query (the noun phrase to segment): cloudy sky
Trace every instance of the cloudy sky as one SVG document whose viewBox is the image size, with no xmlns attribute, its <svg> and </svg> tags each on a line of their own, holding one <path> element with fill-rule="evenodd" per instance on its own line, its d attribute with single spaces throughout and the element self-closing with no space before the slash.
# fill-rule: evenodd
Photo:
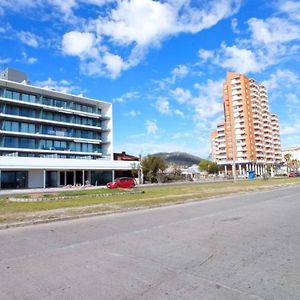
<svg viewBox="0 0 300 300">
<path fill-rule="evenodd" d="M 300 1 L 294 0 L 141 0 L 0 0 L 0 69 L 10 66 L 26 72 L 33 84 L 112 102 L 114 113 L 114 151 L 125 151 L 132 154 L 146 154 L 161 151 L 184 151 L 206 157 L 210 151 L 209 133 L 223 118 L 221 89 L 228 70 L 243 73 L 267 85 L 271 111 L 279 115 L 283 148 L 300 145 Z"/>
</svg>

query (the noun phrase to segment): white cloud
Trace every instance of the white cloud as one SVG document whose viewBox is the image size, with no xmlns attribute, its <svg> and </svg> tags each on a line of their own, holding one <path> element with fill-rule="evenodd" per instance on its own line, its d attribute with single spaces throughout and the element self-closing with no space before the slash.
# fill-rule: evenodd
<svg viewBox="0 0 300 300">
<path fill-rule="evenodd" d="M 76 0 L 51 0 L 51 4 L 59 10 L 64 16 L 64 18 L 69 17 L 73 15 L 73 9 L 77 7 L 78 4 Z"/>
<path fill-rule="evenodd" d="M 121 103 L 125 103 L 129 101 L 130 100 L 131 100 L 135 99 L 139 97 L 139 92 L 135 91 L 131 91 L 127 92 L 123 94 L 119 97 L 113 99 L 112 101 L 114 102 Z"/>
<path fill-rule="evenodd" d="M 82 94 L 82 91 L 79 86 L 73 85 L 68 81 L 66 80 L 62 80 L 58 81 L 51 79 L 53 78 L 49 78 L 46 80 L 42 81 L 38 81 L 33 84 L 35 85 L 49 90 L 53 90 L 65 93 L 71 93 Z"/>
<path fill-rule="evenodd" d="M 281 129 L 280 132 L 282 135 L 290 135 L 299 134 L 300 130 L 300 125 L 296 124 L 292 124 L 282 123 Z"/>
<path fill-rule="evenodd" d="M 220 51 L 218 56 L 215 61 L 218 65 L 226 69 L 242 73 L 257 72 L 263 70 L 269 62 L 263 58 L 259 57 L 256 53 L 251 50 L 237 47 L 238 46 L 227 46 L 223 44 Z"/>
<path fill-rule="evenodd" d="M 142 112 L 134 110 L 130 110 L 130 111 L 124 114 L 125 116 L 129 117 L 134 118 L 142 114 L 140 113 Z"/>
<path fill-rule="evenodd" d="M 175 109 L 174 112 L 174 114 L 180 116 L 180 117 L 184 117 L 184 113 L 180 110 L 179 109 Z"/>
<path fill-rule="evenodd" d="M 156 106 L 155 106 L 158 111 L 162 114 L 168 115 L 172 114 L 172 111 L 170 107 L 170 104 L 167 98 L 161 97 L 156 101 Z"/>
<path fill-rule="evenodd" d="M 269 91 L 270 90 L 278 88 L 282 88 L 282 85 L 284 81 L 284 86 L 288 88 L 294 86 L 299 85 L 300 81 L 299 77 L 293 72 L 289 70 L 284 70 L 278 69 L 276 72 L 271 74 L 269 79 L 266 80 L 261 83 L 267 87 Z"/>
<path fill-rule="evenodd" d="M 122 70 L 126 68 L 126 63 L 124 63 L 123 59 L 118 55 L 112 54 L 108 52 L 103 56 L 103 62 L 107 71 L 113 79 L 117 78 L 120 74 Z"/>
<path fill-rule="evenodd" d="M 159 47 L 163 40 L 181 33 L 197 33 L 204 29 L 212 27 L 221 20 L 235 13 L 239 9 L 241 0 L 231 0 L 209 1 L 204 5 L 198 5 L 189 0 L 165 1 L 142 0 L 110 1 L 88 0 L 89 4 L 103 5 L 113 1 L 116 4 L 112 6 L 106 6 L 106 15 L 100 15 L 93 20 L 89 20 L 86 26 L 84 26 L 84 32 L 74 31 L 64 35 L 62 46 L 63 52 L 68 55 L 79 56 L 81 60 L 81 70 L 90 75 L 108 75 L 112 78 L 118 77 L 121 72 L 139 64 L 151 47 Z M 79 1 L 71 0 L 67 0 L 64 4 L 57 0 L 55 0 L 55 6 L 59 3 L 60 9 L 68 14 L 78 6 Z M 188 74 L 188 67 L 181 65 L 173 71 L 172 78 L 173 82 L 177 78 L 182 78 Z M 101 40 L 102 46 L 94 47 L 94 38 L 90 35 L 92 34 Z M 92 49 L 94 53 L 84 57 L 83 54 L 90 52 Z M 119 46 L 117 53 L 115 46 Z"/>
<path fill-rule="evenodd" d="M 287 103 L 293 106 L 295 106 L 299 107 L 300 105 L 300 101 L 299 96 L 293 93 L 289 93 L 286 95 L 286 99 Z"/>
<path fill-rule="evenodd" d="M 172 139 L 180 139 L 192 137 L 192 136 L 190 132 L 178 132 L 174 134 L 173 134 L 171 138 Z"/>
<path fill-rule="evenodd" d="M 231 21 L 231 26 L 234 33 L 239 34 L 240 32 L 240 30 L 238 28 L 238 20 L 235 18 L 234 17 Z"/>
<path fill-rule="evenodd" d="M 182 104 L 187 102 L 192 99 L 192 95 L 190 91 L 186 89 L 181 88 L 177 88 L 175 89 L 170 91 L 171 96 L 175 98 L 178 103 Z"/>
<path fill-rule="evenodd" d="M 214 52 L 210 50 L 200 49 L 198 52 L 198 54 L 201 60 L 206 61 L 209 59 L 213 58 L 214 56 Z"/>
<path fill-rule="evenodd" d="M 285 1 L 279 1 L 279 6 L 278 8 L 281 13 L 289 14 L 288 15 L 289 17 L 297 21 L 300 21 L 300 4 L 298 0 L 294 1 L 289 1 L 283 0 Z"/>
<path fill-rule="evenodd" d="M 9 58 L 1 58 L 0 56 L 0 64 L 7 64 L 11 62 L 11 59 Z"/>
<path fill-rule="evenodd" d="M 156 121 L 147 120 L 146 123 L 146 128 L 147 134 L 156 134 L 156 133 L 158 129 L 158 127 Z"/>
<path fill-rule="evenodd" d="M 195 110 L 195 117 L 198 122 L 205 124 L 207 120 L 211 117 L 215 117 L 219 113 L 223 112 L 222 91 L 222 80 L 214 81 L 208 80 L 206 84 L 196 84 L 195 87 L 198 90 L 199 94 L 191 100 L 191 104 Z"/>
<path fill-rule="evenodd" d="M 41 6 L 41 0 L 13 0 L 15 1 L 7 0 L 0 0 L 0 13 L 1 11 L 3 15 L 4 14 L 6 10 L 19 11 L 21 11 L 25 9 L 33 9 L 39 7 L 37 6 Z"/>
<path fill-rule="evenodd" d="M 189 71 L 189 68 L 185 65 L 179 65 L 175 67 L 171 72 L 172 77 L 171 78 L 171 83 L 175 83 L 177 78 L 184 78 L 188 75 Z"/>
<path fill-rule="evenodd" d="M 25 31 L 21 31 L 16 33 L 16 37 L 22 42 L 25 44 L 34 48 L 37 48 L 39 45 L 39 37 L 34 34 L 30 32 Z"/>
<path fill-rule="evenodd" d="M 158 41 L 167 33 L 172 33 L 176 24 L 176 16 L 171 6 L 167 3 L 162 3 L 158 1 L 146 0 L 133 0 L 129 1 L 122 1 L 118 3 L 117 7 L 110 12 L 109 18 L 104 18 L 100 19 L 96 22 L 98 33 L 108 36 L 115 42 L 118 44 L 127 45 L 134 42 L 139 45 L 148 45 L 153 42 Z"/>
<path fill-rule="evenodd" d="M 256 44 L 284 43 L 292 41 L 300 38 L 300 29 L 299 24 L 295 24 L 290 21 L 283 18 L 274 17 L 264 20 L 255 18 L 251 18 L 248 22 L 250 30 L 252 34 L 252 41 Z"/>
<path fill-rule="evenodd" d="M 254 18 L 249 19 L 246 24 L 248 25 L 249 38 L 235 40 L 235 44 L 229 46 L 222 43 L 220 49 L 212 51 L 200 49 L 199 54 L 200 59 L 204 61 L 209 61 L 214 64 L 225 69 L 242 73 L 256 72 L 260 72 L 283 61 L 287 61 L 291 57 L 298 56 L 300 48 L 297 43 L 300 39 L 300 13 L 299 2 L 295 1 L 289 1 L 279 0 L 274 2 L 275 6 L 278 10 L 275 15 L 264 19 Z M 231 24 L 234 32 L 239 33 L 237 29 L 237 19 L 233 18 Z"/>
<path fill-rule="evenodd" d="M 83 57 L 86 55 L 94 55 L 94 48 L 96 41 L 94 34 L 88 32 L 84 32 L 72 31 L 63 35 L 62 44 L 62 49 L 64 53 L 69 55 Z"/>
<path fill-rule="evenodd" d="M 16 60 L 25 64 L 33 64 L 37 63 L 38 59 L 37 58 L 28 56 L 28 54 L 27 53 L 23 51 L 21 54 L 22 58 L 23 59 L 18 60 Z"/>
</svg>

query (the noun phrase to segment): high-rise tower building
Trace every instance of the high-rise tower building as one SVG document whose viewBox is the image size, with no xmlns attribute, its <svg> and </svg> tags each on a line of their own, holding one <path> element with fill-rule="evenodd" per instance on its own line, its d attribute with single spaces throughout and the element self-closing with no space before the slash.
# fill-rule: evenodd
<svg viewBox="0 0 300 300">
<path fill-rule="evenodd" d="M 282 159 L 278 116 L 270 113 L 266 88 L 262 85 L 242 74 L 228 72 L 226 80 L 223 85 L 224 113 L 224 124 L 217 125 L 217 131 L 213 132 L 211 136 L 212 142 L 212 158 L 222 167 L 225 172 L 232 171 L 232 166 L 236 165 L 238 174 L 246 174 L 247 171 L 254 170 L 258 174 L 262 174 L 265 170 L 266 165 L 272 166 L 280 163 Z"/>
</svg>

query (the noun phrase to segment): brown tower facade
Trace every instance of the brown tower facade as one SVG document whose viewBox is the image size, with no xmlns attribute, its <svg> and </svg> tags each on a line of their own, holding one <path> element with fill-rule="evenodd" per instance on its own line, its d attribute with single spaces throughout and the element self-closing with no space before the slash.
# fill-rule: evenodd
<svg viewBox="0 0 300 300">
<path fill-rule="evenodd" d="M 232 169 L 232 165 L 236 163 L 238 173 L 244 174 L 250 170 L 255 170 L 258 174 L 264 172 L 265 164 L 276 165 L 282 161 L 280 137 L 278 117 L 270 113 L 266 88 L 252 79 L 242 74 L 229 72 L 223 86 L 224 114 L 224 124 L 219 124 L 217 128 L 217 133 L 212 140 L 214 144 L 214 159 L 220 165 L 227 166 Z"/>
</svg>

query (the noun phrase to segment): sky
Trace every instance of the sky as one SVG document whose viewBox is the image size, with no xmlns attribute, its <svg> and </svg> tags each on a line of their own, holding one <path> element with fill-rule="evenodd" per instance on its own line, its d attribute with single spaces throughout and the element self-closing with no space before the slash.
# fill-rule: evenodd
<svg viewBox="0 0 300 300">
<path fill-rule="evenodd" d="M 125 151 L 134 155 L 145 155 L 160 152 L 184 151 L 205 158 L 210 155 L 210 133 L 223 119 L 222 83 L 228 71 L 243 73 L 267 86 L 271 112 L 279 116 L 283 149 L 300 145 L 300 1 L 293 0 L 126 0 L 0 0 L 0 68 L 12 67 L 25 72 L 33 85 L 106 101 L 113 103 L 113 143 L 115 152 Z"/>
</svg>

